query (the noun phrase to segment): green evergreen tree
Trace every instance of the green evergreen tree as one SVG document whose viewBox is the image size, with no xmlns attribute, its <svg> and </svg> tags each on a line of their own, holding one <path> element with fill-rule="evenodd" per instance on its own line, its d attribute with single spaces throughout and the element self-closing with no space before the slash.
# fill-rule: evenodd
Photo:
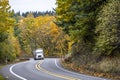
<svg viewBox="0 0 120 80">
<path fill-rule="evenodd" d="M 56 20 L 56 24 L 62 27 L 65 32 L 70 35 L 71 39 L 75 41 L 74 42 L 78 45 L 77 48 L 80 48 L 80 46 L 84 47 L 82 48 L 89 47 L 89 49 L 92 49 L 92 46 L 94 46 L 95 39 L 94 41 L 95 34 L 94 32 L 96 24 L 97 16 L 98 13 L 100 9 L 101 5 L 103 5 L 106 0 L 85 0 L 87 1 L 81 0 L 57 0 L 57 3 L 58 7 L 56 9 L 56 16 L 57 14 Z"/>
<path fill-rule="evenodd" d="M 107 4 L 104 7 L 103 5 L 103 9 L 100 12 L 98 16 L 99 17 L 98 20 L 99 25 L 96 28 L 96 35 L 98 36 L 96 40 L 97 40 L 95 48 L 96 53 L 99 53 L 101 55 L 110 55 L 108 56 L 113 55 L 120 54 L 120 0 L 109 0 Z"/>
</svg>

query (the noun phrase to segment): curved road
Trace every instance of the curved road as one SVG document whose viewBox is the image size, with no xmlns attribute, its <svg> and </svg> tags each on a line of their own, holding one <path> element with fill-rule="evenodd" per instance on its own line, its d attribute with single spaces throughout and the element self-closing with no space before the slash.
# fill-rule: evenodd
<svg viewBox="0 0 120 80">
<path fill-rule="evenodd" d="M 47 58 L 43 60 L 36 60 L 36 61 L 32 59 L 31 59 L 28 61 L 23 62 L 12 65 L 5 66 L 5 67 L 0 70 L 0 73 L 4 75 L 3 76 L 7 78 L 7 80 L 108 80 L 106 79 L 95 77 L 89 76 L 77 73 L 69 71 L 61 67 L 60 62 L 59 64 L 59 59 L 57 58 Z"/>
</svg>

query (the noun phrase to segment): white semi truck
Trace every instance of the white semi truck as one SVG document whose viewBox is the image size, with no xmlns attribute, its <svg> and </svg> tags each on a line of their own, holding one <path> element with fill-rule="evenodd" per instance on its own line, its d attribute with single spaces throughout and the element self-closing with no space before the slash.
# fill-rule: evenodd
<svg viewBox="0 0 120 80">
<path fill-rule="evenodd" d="M 42 48 L 40 48 L 33 51 L 34 60 L 37 60 L 44 59 L 44 53 Z"/>
</svg>

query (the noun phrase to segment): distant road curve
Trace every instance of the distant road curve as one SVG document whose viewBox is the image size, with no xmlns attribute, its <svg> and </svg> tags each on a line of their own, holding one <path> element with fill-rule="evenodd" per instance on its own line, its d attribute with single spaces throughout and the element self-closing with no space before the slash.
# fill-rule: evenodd
<svg viewBox="0 0 120 80">
<path fill-rule="evenodd" d="M 0 73 L 8 80 L 109 80 L 107 79 L 99 78 L 97 77 L 89 76 L 81 74 L 66 70 L 67 69 L 62 68 L 59 62 L 59 59 L 57 58 L 46 58 L 43 60 L 37 60 L 35 61 L 34 59 L 30 59 L 29 61 L 22 62 L 15 64 L 6 66 L 0 70 Z"/>
</svg>

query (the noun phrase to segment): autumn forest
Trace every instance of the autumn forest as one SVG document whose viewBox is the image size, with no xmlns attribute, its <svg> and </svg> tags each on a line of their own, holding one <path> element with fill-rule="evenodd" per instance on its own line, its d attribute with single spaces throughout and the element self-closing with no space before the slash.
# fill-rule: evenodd
<svg viewBox="0 0 120 80">
<path fill-rule="evenodd" d="M 56 4 L 57 6 L 55 10 L 51 12 L 48 11 L 43 13 L 41 12 L 29 12 L 20 14 L 20 12 L 16 13 L 15 14 L 14 10 L 10 10 L 10 6 L 8 0 L 0 0 L 0 63 L 13 62 L 17 59 L 21 59 L 24 55 L 31 56 L 32 56 L 33 49 L 34 50 L 38 48 L 43 48 L 45 53 L 46 58 L 47 57 L 60 57 L 64 58 L 63 63 L 65 67 L 73 68 L 73 69 L 77 71 L 81 71 L 81 69 L 86 69 L 90 71 L 98 72 L 103 73 L 111 73 L 110 75 L 116 74 L 119 75 L 120 73 L 120 19 L 120 0 L 85 0 L 87 1 L 81 0 L 56 0 Z M 105 76 L 110 77 L 106 75 L 108 74 L 103 74 L 100 76 Z M 116 79 L 120 78 L 118 75 Z"/>
</svg>

